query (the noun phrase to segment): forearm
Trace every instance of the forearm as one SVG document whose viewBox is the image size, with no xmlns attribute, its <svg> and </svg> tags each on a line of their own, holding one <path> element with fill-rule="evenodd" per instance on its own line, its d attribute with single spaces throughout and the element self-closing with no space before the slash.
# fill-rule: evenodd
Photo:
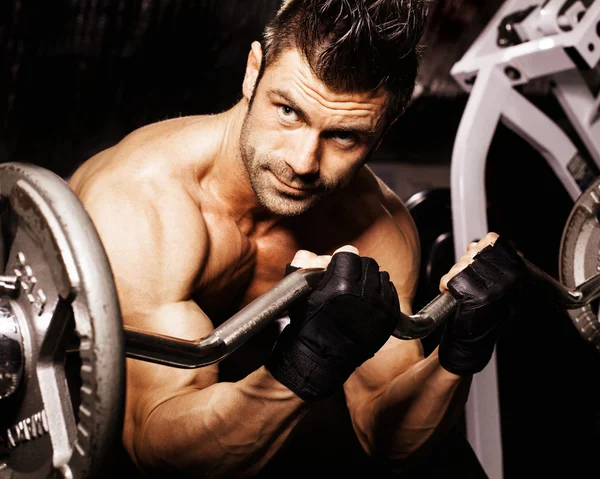
<svg viewBox="0 0 600 479">
<path fill-rule="evenodd" d="M 175 397 L 163 403 L 152 412 L 136 437 L 135 446 L 136 459 L 144 470 L 152 473 L 177 473 L 178 477 L 247 477 L 257 472 L 276 452 L 306 411 L 306 404 L 293 393 L 270 376 L 263 367 L 237 383 L 218 383 L 203 390 L 194 390 Z"/>
<path fill-rule="evenodd" d="M 378 458 L 395 461 L 415 460 L 428 452 L 459 418 L 468 395 L 471 377 L 461 377 L 448 372 L 440 366 L 436 350 L 432 354 L 411 366 L 388 382 L 385 386 L 374 388 L 372 382 L 367 388 L 367 378 L 362 379 L 360 370 L 346 385 L 346 394 L 355 430 L 362 445 L 369 454 Z"/>
</svg>

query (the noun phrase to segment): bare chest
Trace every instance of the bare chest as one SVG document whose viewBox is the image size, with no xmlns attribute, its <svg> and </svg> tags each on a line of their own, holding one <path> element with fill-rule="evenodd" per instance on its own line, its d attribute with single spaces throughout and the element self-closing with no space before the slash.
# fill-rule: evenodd
<svg viewBox="0 0 600 479">
<path fill-rule="evenodd" d="M 244 238 L 238 239 L 235 248 L 230 248 L 227 252 L 212 251 L 207 276 L 200 279 L 196 289 L 195 300 L 216 326 L 222 323 L 233 314 L 259 296 L 265 293 L 283 277 L 286 264 L 290 262 L 296 252 L 295 243 L 292 234 L 279 234 L 258 239 Z"/>
<path fill-rule="evenodd" d="M 203 278 L 203 284 L 199 286 L 193 298 L 216 327 L 224 322 L 249 303 L 266 292 L 283 278 L 286 264 L 290 262 L 296 252 L 295 241 L 291 235 L 276 234 L 258 239 L 243 239 L 234 256 L 229 253 L 221 261 L 219 269 L 209 279 Z M 281 331 L 280 322 L 274 322 L 219 364 L 221 380 L 238 380 L 261 366 Z M 218 258 L 218 253 L 214 251 L 214 258 Z"/>
</svg>

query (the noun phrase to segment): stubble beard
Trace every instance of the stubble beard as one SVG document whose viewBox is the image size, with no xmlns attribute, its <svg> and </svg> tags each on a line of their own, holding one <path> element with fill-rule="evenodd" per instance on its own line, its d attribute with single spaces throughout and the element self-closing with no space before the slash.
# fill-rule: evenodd
<svg viewBox="0 0 600 479">
<path fill-rule="evenodd" d="M 250 134 L 250 109 L 246 115 L 242 126 L 239 143 L 241 156 L 251 186 L 260 204 L 265 208 L 276 215 L 289 217 L 301 215 L 316 205 L 323 199 L 337 189 L 335 185 L 328 184 L 321 180 L 312 185 L 313 190 L 300 197 L 291 195 L 276 189 L 273 185 L 273 175 L 291 185 L 291 181 L 285 181 L 289 174 L 289 166 L 282 161 L 268 155 L 258 156 Z"/>
</svg>

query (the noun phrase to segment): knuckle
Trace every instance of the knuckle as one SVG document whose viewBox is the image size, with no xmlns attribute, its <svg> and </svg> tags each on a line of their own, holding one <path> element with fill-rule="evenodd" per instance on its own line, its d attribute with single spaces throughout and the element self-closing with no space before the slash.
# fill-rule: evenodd
<svg viewBox="0 0 600 479">
<path fill-rule="evenodd" d="M 468 263 L 472 260 L 473 256 L 477 254 L 480 251 L 476 250 L 471 250 L 463 255 L 456 264 L 459 264 Z"/>
<path fill-rule="evenodd" d="M 473 261 L 473 257 L 472 259 L 469 255 L 468 257 L 464 257 L 456 264 L 457 269 L 461 270 L 465 268 L 470 265 Z"/>
<path fill-rule="evenodd" d="M 488 232 L 485 236 L 484 238 L 488 244 L 495 242 L 498 237 L 498 234 L 494 232 Z"/>
<path fill-rule="evenodd" d="M 353 253 L 358 255 L 359 254 L 358 250 L 355 246 L 351 245 L 344 245 L 340 247 L 334 252 L 334 254 L 340 252 L 348 252 Z"/>
<path fill-rule="evenodd" d="M 315 254 L 310 252 L 306 250 L 298 250 L 295 255 L 292 262 L 292 265 L 297 266 L 305 266 L 306 263 L 310 263 L 316 256 Z"/>
</svg>

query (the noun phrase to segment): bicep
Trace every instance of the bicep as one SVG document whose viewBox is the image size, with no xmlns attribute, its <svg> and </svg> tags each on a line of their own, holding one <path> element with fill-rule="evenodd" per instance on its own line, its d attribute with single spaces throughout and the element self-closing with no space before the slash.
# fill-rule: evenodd
<svg viewBox="0 0 600 479">
<path fill-rule="evenodd" d="M 137 191 L 135 197 L 120 189 L 107 189 L 99 191 L 91 191 L 81 199 L 95 225 L 108 256 L 117 289 L 123 322 L 125 326 L 153 333 L 194 341 L 206 336 L 214 329 L 211 321 L 191 298 L 196 283 L 204 268 L 208 240 L 203 221 L 197 207 L 174 192 L 160 193 L 160 207 L 142 191 Z M 201 389 L 216 382 L 217 372 L 216 366 L 191 370 L 174 368 L 137 360 L 127 359 L 127 397 L 125 434 L 134 424 L 139 424 L 161 403 L 191 388 Z"/>
<path fill-rule="evenodd" d="M 127 359 L 127 395 L 124 437 L 132 439 L 143 426 L 154 410 L 169 399 L 194 390 L 204 389 L 216 383 L 218 379 L 218 368 L 216 364 L 196 369 L 183 369 L 132 359 Z M 136 317 L 136 322 L 141 330 L 187 340 L 197 340 L 207 336 L 213 329 L 211 322 L 197 305 L 192 300 L 163 305 L 141 319 Z"/>
</svg>

